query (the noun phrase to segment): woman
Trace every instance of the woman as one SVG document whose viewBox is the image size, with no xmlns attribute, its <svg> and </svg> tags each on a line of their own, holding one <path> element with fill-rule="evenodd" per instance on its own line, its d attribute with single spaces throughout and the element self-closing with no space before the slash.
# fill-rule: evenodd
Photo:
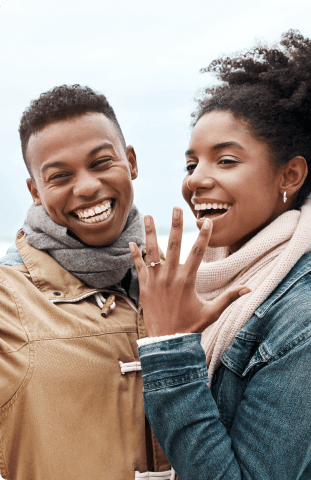
<svg viewBox="0 0 311 480">
<path fill-rule="evenodd" d="M 200 234 L 184 266 L 179 264 L 183 212 L 175 207 L 173 214 L 173 223 L 165 265 L 159 265 L 154 224 L 150 216 L 145 219 L 147 238 L 147 268 L 135 244 L 129 245 L 139 277 L 145 320 L 149 338 L 138 341 L 143 374 L 146 414 L 162 447 L 181 480 L 225 479 L 282 480 L 311 478 L 311 369 L 310 365 L 311 337 L 310 319 L 311 315 L 311 206 L 310 202 L 311 120 L 311 41 L 293 30 L 283 35 L 279 47 L 271 49 L 260 46 L 243 55 L 214 61 L 206 70 L 217 74 L 223 85 L 207 89 L 196 113 L 189 147 L 186 153 L 187 174 L 183 184 L 183 195 L 197 219 Z M 245 285 L 240 292 L 242 296 L 222 313 L 215 311 L 216 297 L 239 284 Z"/>
</svg>

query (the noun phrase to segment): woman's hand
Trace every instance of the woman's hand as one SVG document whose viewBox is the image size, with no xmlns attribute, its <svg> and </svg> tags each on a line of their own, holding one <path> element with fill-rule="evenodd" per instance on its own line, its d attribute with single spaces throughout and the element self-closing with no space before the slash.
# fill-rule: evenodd
<svg viewBox="0 0 311 480">
<path fill-rule="evenodd" d="M 145 216 L 146 244 L 146 265 L 135 243 L 130 243 L 131 254 L 137 271 L 140 287 L 140 294 L 144 311 L 144 320 L 149 337 L 156 336 L 171 335 L 177 333 L 190 333 L 201 332 L 208 326 L 217 320 L 221 314 L 230 304 L 241 296 L 250 292 L 250 288 L 239 285 L 230 288 L 212 301 L 205 301 L 196 293 L 195 284 L 197 271 L 209 242 L 213 225 L 211 220 L 206 219 L 188 258 L 184 264 L 179 264 L 182 235 L 182 209 L 174 207 L 172 225 L 169 239 L 165 263 L 161 266 L 158 249 L 156 232 L 152 216 Z M 153 262 L 156 266 L 150 266 Z"/>
</svg>

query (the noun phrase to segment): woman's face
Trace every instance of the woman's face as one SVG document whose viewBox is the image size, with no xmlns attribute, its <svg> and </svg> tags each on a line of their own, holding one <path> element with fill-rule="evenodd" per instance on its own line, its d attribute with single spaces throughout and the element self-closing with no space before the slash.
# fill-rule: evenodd
<svg viewBox="0 0 311 480">
<path fill-rule="evenodd" d="M 247 241 L 286 210 L 280 188 L 281 176 L 281 170 L 270 164 L 270 154 L 267 144 L 254 138 L 248 129 L 246 123 L 235 118 L 230 112 L 212 111 L 201 118 L 194 127 L 186 157 L 187 174 L 183 182 L 182 191 L 185 198 L 197 220 L 197 225 L 200 229 L 206 217 L 213 221 L 213 230 L 209 246 L 214 247 L 229 246 L 231 252 L 236 251 Z"/>
</svg>

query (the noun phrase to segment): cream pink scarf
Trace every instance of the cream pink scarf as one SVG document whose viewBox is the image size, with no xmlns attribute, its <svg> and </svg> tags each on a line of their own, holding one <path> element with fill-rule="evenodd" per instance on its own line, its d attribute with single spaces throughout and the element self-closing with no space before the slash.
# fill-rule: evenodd
<svg viewBox="0 0 311 480">
<path fill-rule="evenodd" d="M 311 199 L 309 198 L 300 210 L 291 210 L 283 214 L 261 231 L 235 253 L 229 256 L 228 248 L 208 248 L 198 271 L 196 283 L 197 293 L 206 300 L 211 300 L 231 286 L 237 284 L 242 284 L 251 288 L 251 293 L 240 298 L 227 308 L 215 323 L 203 331 L 201 342 L 206 354 L 210 382 L 215 371 L 221 363 L 220 357 L 232 343 L 237 333 L 253 315 L 255 311 L 285 277 L 303 254 L 311 250 Z"/>
</svg>

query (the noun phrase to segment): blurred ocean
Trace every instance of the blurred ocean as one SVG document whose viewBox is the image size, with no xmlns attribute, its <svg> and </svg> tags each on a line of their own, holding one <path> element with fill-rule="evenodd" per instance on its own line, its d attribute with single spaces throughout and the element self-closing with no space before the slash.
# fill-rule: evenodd
<svg viewBox="0 0 311 480">
<path fill-rule="evenodd" d="M 191 248 L 198 234 L 198 229 L 192 229 L 192 227 L 185 227 L 183 235 L 183 239 L 181 251 L 180 263 L 184 263 Z M 158 242 L 163 252 L 166 253 L 169 235 L 169 228 L 165 227 L 160 227 L 157 229 L 158 235 Z M 0 258 L 5 255 L 7 250 L 10 246 L 14 244 L 14 238 L 6 237 L 0 237 Z"/>
</svg>

